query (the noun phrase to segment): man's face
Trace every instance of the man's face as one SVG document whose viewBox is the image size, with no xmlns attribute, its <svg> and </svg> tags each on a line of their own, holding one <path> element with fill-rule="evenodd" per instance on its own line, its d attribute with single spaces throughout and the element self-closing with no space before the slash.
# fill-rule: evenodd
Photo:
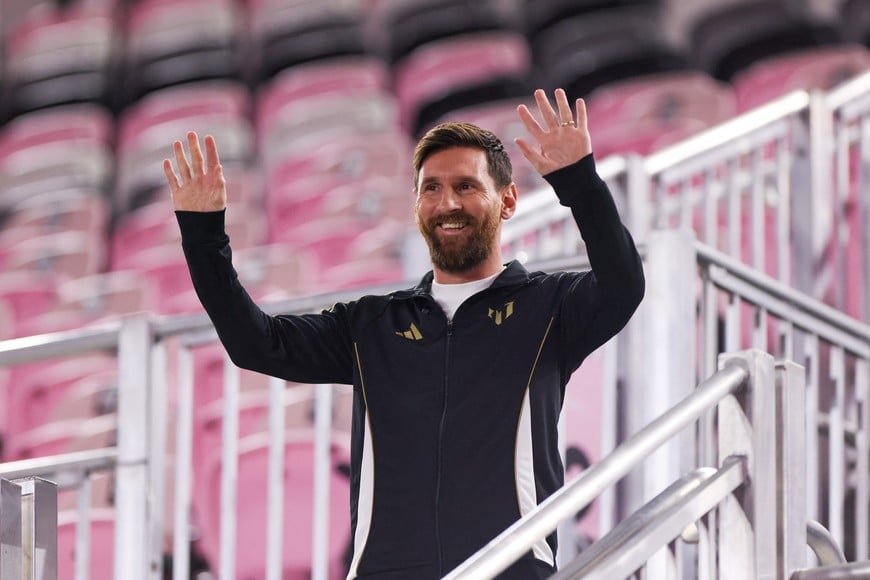
<svg viewBox="0 0 870 580">
<path fill-rule="evenodd" d="M 427 157 L 419 171 L 417 185 L 416 222 L 429 248 L 433 265 L 443 271 L 453 273 L 467 272 L 485 260 L 498 248 L 503 206 L 504 188 L 499 191 L 488 171 L 486 154 L 483 150 L 467 147 L 456 147 L 439 151 Z"/>
</svg>

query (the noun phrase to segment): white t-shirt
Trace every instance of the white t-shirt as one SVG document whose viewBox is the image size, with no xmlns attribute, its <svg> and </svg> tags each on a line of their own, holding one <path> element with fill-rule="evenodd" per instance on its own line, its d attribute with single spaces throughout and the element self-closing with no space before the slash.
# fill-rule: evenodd
<svg viewBox="0 0 870 580">
<path fill-rule="evenodd" d="M 443 284 L 433 281 L 431 287 L 431 292 L 434 299 L 444 311 L 446 313 L 448 320 L 452 320 L 453 316 L 460 305 L 469 297 L 491 286 L 496 277 L 502 273 L 499 272 L 491 276 L 483 279 L 465 283 L 449 284 Z"/>
</svg>

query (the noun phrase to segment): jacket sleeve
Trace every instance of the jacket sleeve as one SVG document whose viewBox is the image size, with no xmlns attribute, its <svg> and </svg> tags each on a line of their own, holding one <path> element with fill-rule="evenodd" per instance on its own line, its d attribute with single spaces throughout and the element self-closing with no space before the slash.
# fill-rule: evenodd
<svg viewBox="0 0 870 580">
<path fill-rule="evenodd" d="M 642 300 L 646 288 L 642 263 L 631 235 L 621 221 L 609 188 L 596 172 L 594 159 L 591 153 L 578 162 L 544 176 L 554 189 L 561 204 L 570 208 L 585 244 L 592 270 L 574 277 L 561 303 L 561 323 L 567 370 L 572 373 L 590 353 L 603 344 L 623 328 Z"/>
<path fill-rule="evenodd" d="M 182 246 L 196 293 L 217 331 L 219 337 L 233 362 L 240 367 L 296 382 L 313 383 L 351 383 L 353 377 L 352 340 L 350 336 L 348 311 L 351 304 L 339 304 L 319 314 L 269 316 L 256 305 L 242 286 L 232 265 L 232 253 L 224 226 L 225 211 L 213 212 L 175 211 L 182 235 Z"/>
</svg>

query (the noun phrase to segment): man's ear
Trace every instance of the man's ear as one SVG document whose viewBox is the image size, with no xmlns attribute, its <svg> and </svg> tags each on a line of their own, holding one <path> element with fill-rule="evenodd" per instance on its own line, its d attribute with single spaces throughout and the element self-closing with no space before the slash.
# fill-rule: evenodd
<svg viewBox="0 0 870 580">
<path fill-rule="evenodd" d="M 500 215 L 503 220 L 509 219 L 515 214 L 518 195 L 517 187 L 514 182 L 512 182 L 502 190 L 501 195 L 502 206 Z"/>
</svg>

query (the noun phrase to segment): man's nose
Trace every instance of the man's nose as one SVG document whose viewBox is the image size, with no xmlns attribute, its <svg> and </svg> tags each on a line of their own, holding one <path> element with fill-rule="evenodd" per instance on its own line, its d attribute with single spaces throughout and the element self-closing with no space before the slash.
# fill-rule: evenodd
<svg viewBox="0 0 870 580">
<path fill-rule="evenodd" d="M 449 188 L 444 188 L 439 204 L 441 211 L 445 212 L 450 211 L 454 211 L 461 208 L 461 197 L 456 192 Z"/>
</svg>

